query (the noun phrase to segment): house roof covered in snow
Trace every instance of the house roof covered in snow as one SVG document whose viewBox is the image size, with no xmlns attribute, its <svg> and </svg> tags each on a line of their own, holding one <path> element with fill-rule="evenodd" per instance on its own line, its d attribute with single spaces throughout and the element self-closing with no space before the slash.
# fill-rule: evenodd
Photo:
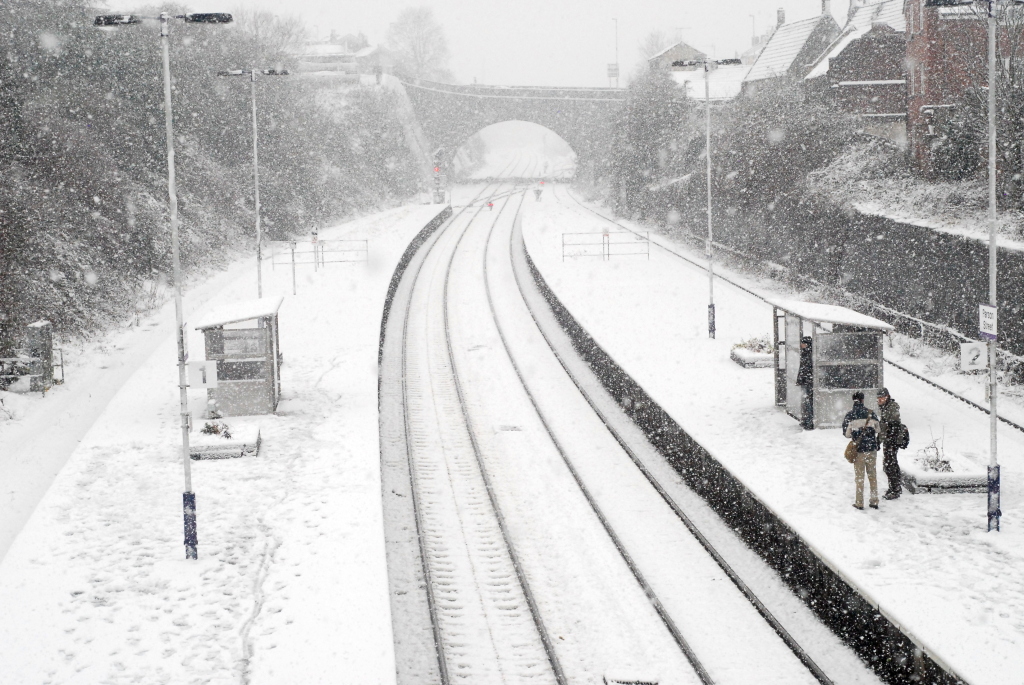
<svg viewBox="0 0 1024 685">
<path fill-rule="evenodd" d="M 746 78 L 748 82 L 784 76 L 788 73 L 798 55 L 802 51 L 822 19 L 820 16 L 784 25 L 778 28 L 762 51 L 757 60 L 752 66 Z"/>
<path fill-rule="evenodd" d="M 710 72 L 708 82 L 710 100 L 719 101 L 734 99 L 741 94 L 743 81 L 750 69 L 750 65 L 723 65 Z M 702 67 L 694 71 L 675 71 L 671 73 L 672 80 L 685 87 L 687 98 L 701 100 L 705 97 L 704 84 L 704 71 Z"/>
<path fill-rule="evenodd" d="M 283 301 L 283 297 L 257 299 L 233 303 L 216 309 L 201 318 L 199 323 L 195 327 L 197 331 L 265 317 L 276 316 Z"/>
<path fill-rule="evenodd" d="M 895 329 L 889 324 L 880 320 L 841 306 L 790 300 L 769 300 L 768 303 L 780 309 L 804 319 L 819 322 L 890 331 Z"/>
<path fill-rule="evenodd" d="M 906 21 L 903 12 L 904 0 L 861 0 L 862 4 L 851 8 L 851 14 L 847 23 L 840 35 L 815 62 L 814 66 L 805 78 L 809 80 L 825 75 L 829 69 L 830 61 L 839 55 L 853 42 L 863 37 L 876 25 L 886 25 L 898 32 L 906 32 Z"/>
</svg>

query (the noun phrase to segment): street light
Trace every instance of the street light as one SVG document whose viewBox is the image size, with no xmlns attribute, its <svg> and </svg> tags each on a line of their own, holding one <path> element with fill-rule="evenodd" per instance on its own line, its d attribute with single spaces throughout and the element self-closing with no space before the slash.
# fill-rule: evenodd
<svg viewBox="0 0 1024 685">
<path fill-rule="evenodd" d="M 709 338 L 714 339 L 716 335 L 716 320 L 714 298 L 714 281 L 712 199 L 712 166 L 711 143 L 710 95 L 709 78 L 710 72 L 719 66 L 728 65 L 737 65 L 743 63 L 738 59 L 713 60 L 705 58 L 701 60 L 687 60 L 683 62 L 683 66 L 702 66 L 704 70 L 705 98 L 706 148 L 707 219 L 706 256 L 708 260 L 709 290 L 708 321 Z"/>
<path fill-rule="evenodd" d="M 989 363 L 990 429 L 990 460 L 987 477 L 988 505 L 988 531 L 1000 531 L 1000 469 L 997 457 L 997 332 L 995 327 L 997 307 L 997 194 L 996 180 L 997 172 L 996 87 L 996 52 L 997 26 L 996 9 L 1000 4 L 1014 6 L 1024 4 L 1023 0 L 944 0 L 925 0 L 925 7 L 946 7 L 979 4 L 987 14 L 988 22 L 988 118 L 989 272 L 989 311 L 993 319 L 993 325 L 990 332 L 982 331 L 981 336 L 988 339 Z M 984 304 L 981 311 L 984 317 Z"/>
<path fill-rule="evenodd" d="M 262 298 L 262 247 L 261 212 L 259 190 L 258 154 L 258 133 L 256 103 L 256 83 L 258 73 L 267 76 L 284 76 L 289 75 L 289 70 L 270 69 L 258 70 L 251 68 L 246 70 L 229 70 L 217 72 L 219 77 L 249 76 L 251 85 L 251 100 L 253 135 L 253 166 L 255 214 L 258 298 Z"/>
<path fill-rule="evenodd" d="M 608 65 L 608 74 L 610 81 L 613 77 L 615 81 L 615 88 L 619 88 L 619 75 L 620 71 L 619 67 L 618 44 L 618 18 L 611 18 L 615 25 L 614 35 L 615 55 L 614 63 Z"/>
<path fill-rule="evenodd" d="M 199 13 L 175 15 L 164 12 L 157 17 L 142 17 L 135 15 L 102 15 L 95 18 L 94 25 L 100 27 L 114 27 L 141 23 L 143 19 L 159 19 L 161 28 L 160 32 L 162 49 L 165 121 L 168 173 L 168 186 L 173 272 L 175 291 L 175 304 L 182 446 L 182 454 L 184 475 L 183 510 L 184 522 L 184 542 L 187 559 L 197 560 L 197 534 L 195 494 L 192 489 L 189 440 L 190 416 L 188 410 L 185 345 L 182 296 L 177 197 L 176 190 L 172 105 L 169 48 L 169 27 L 171 19 L 179 19 L 189 23 L 222 24 L 232 22 L 232 15 L 225 13 Z"/>
</svg>

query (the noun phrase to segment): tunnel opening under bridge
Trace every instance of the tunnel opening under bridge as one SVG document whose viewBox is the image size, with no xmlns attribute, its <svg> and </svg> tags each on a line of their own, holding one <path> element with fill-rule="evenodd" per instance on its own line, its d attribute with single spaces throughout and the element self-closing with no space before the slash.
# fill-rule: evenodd
<svg viewBox="0 0 1024 685">
<path fill-rule="evenodd" d="M 557 133 L 546 127 L 532 122 L 517 120 L 510 120 L 489 125 L 472 134 L 459 145 L 452 160 L 452 179 L 457 182 L 469 182 L 495 178 L 543 179 L 569 181 L 576 175 L 578 156 L 569 143 Z"/>
</svg>

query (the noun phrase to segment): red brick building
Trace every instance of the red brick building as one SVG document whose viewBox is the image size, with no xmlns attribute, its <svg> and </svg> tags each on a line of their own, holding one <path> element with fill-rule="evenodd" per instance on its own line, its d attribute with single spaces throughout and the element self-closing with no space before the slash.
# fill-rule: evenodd
<svg viewBox="0 0 1024 685">
<path fill-rule="evenodd" d="M 864 123 L 865 129 L 875 134 L 900 142 L 906 141 L 906 111 L 907 93 L 905 59 L 907 39 L 903 11 L 904 0 L 852 0 L 847 21 L 841 33 L 817 59 L 805 79 L 808 89 L 843 111 L 858 115 Z"/>
<path fill-rule="evenodd" d="M 973 6 L 925 7 L 925 0 L 905 0 L 904 8 L 907 30 L 906 65 L 907 73 L 907 129 L 910 154 L 922 171 L 929 173 L 933 170 L 932 145 L 942 133 L 947 121 L 970 87 L 984 87 L 987 83 L 987 21 L 985 15 Z"/>
</svg>

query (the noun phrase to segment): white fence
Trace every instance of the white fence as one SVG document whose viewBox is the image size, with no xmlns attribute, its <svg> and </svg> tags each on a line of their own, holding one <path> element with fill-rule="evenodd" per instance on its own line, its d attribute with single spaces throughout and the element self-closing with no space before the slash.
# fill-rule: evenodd
<svg viewBox="0 0 1024 685">
<path fill-rule="evenodd" d="M 650 252 L 649 233 L 607 232 L 583 232 L 579 233 L 562 233 L 562 259 L 592 258 L 606 261 L 619 258 L 629 258 L 649 260 Z"/>
</svg>

